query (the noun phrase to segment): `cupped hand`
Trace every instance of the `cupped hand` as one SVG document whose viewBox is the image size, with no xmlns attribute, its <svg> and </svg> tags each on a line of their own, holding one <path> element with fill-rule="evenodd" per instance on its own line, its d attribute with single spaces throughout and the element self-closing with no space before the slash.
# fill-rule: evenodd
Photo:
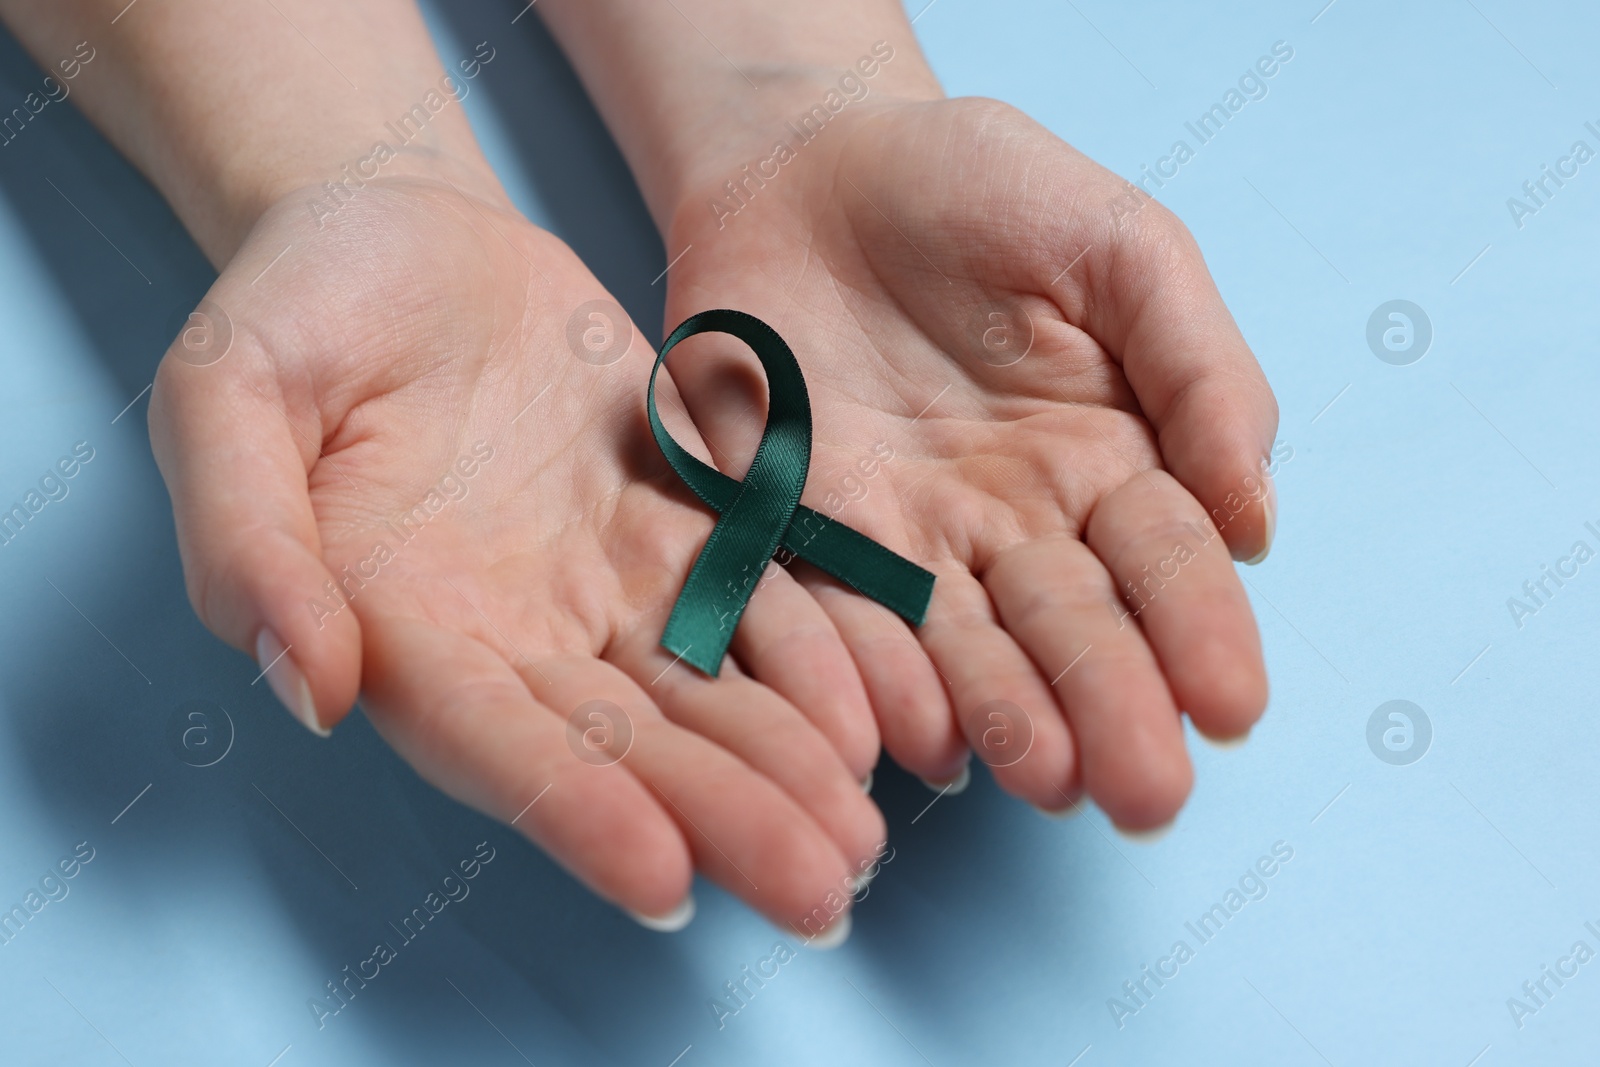
<svg viewBox="0 0 1600 1067">
<path fill-rule="evenodd" d="M 860 677 L 820 606 L 787 576 L 768 582 L 743 622 L 721 677 L 711 680 L 676 662 L 657 643 L 674 598 L 715 519 L 678 482 L 647 435 L 642 403 L 652 352 L 564 244 L 521 219 L 495 187 L 470 194 L 446 180 L 375 180 L 330 213 L 306 210 L 318 190 L 287 196 L 265 214 L 160 367 L 150 414 L 153 445 L 173 500 L 187 582 L 198 614 L 219 637 L 258 656 L 270 685 L 305 724 L 326 733 L 358 697 L 377 729 L 422 775 L 461 800 L 514 825 L 605 898 L 639 915 L 678 922 L 696 868 L 779 923 L 815 935 L 847 907 L 850 882 L 881 846 L 885 824 L 859 786 L 878 750 Z M 706 454 L 678 406 L 677 438 Z"/>
<path fill-rule="evenodd" d="M 1209 275 L 1194 240 L 1170 213 L 1011 108 L 991 101 L 877 102 L 848 107 L 805 145 L 787 128 L 788 159 L 757 138 L 713 165 L 669 222 L 669 325 L 702 308 L 729 306 L 764 318 L 788 340 L 808 376 L 817 440 L 805 502 L 918 561 L 939 575 L 927 622 L 917 630 L 803 565 L 794 569 L 852 651 L 871 698 L 887 752 L 933 784 L 958 777 L 971 747 L 1007 790 L 1050 812 L 1073 808 L 1085 791 L 1123 829 L 1151 829 L 1172 820 L 1193 783 L 1179 712 L 1213 739 L 1240 738 L 1263 712 L 1268 689 L 1252 610 L 1230 559 L 1265 555 L 1276 507 L 1267 475 L 1278 415 L 1272 393 Z M 707 339 L 701 354 L 668 361 L 696 423 L 720 462 L 736 468 L 753 452 L 763 394 L 751 360 L 734 347 Z"/>
</svg>

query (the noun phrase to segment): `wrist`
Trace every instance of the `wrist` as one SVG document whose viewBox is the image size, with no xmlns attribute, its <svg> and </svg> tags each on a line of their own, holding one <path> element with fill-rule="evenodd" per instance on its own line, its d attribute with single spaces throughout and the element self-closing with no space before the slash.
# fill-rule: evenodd
<svg viewBox="0 0 1600 1067">
<path fill-rule="evenodd" d="M 666 233 L 680 204 L 749 162 L 769 157 L 777 143 L 811 137 L 807 131 L 827 126 L 841 113 L 863 111 L 887 102 L 938 99 L 944 94 L 921 52 L 899 0 L 815 0 L 802 8 L 773 8 L 740 0 L 675 0 L 671 5 L 641 7 L 616 0 L 588 0 L 584 3 L 541 7 L 541 14 L 575 66 L 626 157 L 659 229 Z"/>
<path fill-rule="evenodd" d="M 405 143 L 390 131 L 363 147 L 356 142 L 323 158 L 241 175 L 214 200 L 215 224 L 208 228 L 215 238 L 206 240 L 207 227 L 189 226 L 219 266 L 228 261 L 266 213 L 297 219 L 307 232 L 320 231 L 371 188 L 409 185 L 447 189 L 495 207 L 510 208 L 510 201 L 490 166 L 473 145 L 457 152 Z"/>
<path fill-rule="evenodd" d="M 202 248 L 220 269 L 232 256 L 265 213 L 293 206 L 313 229 L 320 229 L 371 184 L 428 181 L 501 206 L 509 203 L 503 189 L 477 145 L 460 103 L 470 89 L 469 82 L 446 74 L 439 79 L 439 87 L 421 80 L 407 97 L 396 94 L 360 109 L 330 116 L 303 138 L 264 138 L 259 151 L 223 153 L 204 145 L 181 145 L 153 175 Z"/>
<path fill-rule="evenodd" d="M 347 165 L 359 181 L 364 160 L 367 175 L 440 173 L 483 190 L 499 189 L 478 177 L 483 165 L 461 104 L 496 51 L 483 41 L 468 54 L 442 61 L 415 6 L 402 0 L 276 0 L 271 4 L 218 5 L 211 0 L 172 0 L 134 7 L 120 0 L 54 0 L 49 4 L 0 0 L 2 13 L 42 65 L 57 67 L 57 57 L 74 55 L 83 70 L 72 82 L 72 99 L 162 192 L 211 261 L 219 267 L 229 260 L 264 212 L 292 190 L 345 181 Z M 389 145 L 381 168 L 370 159 L 377 144 Z M 92 39 L 84 38 L 84 26 L 101 26 Z"/>
<path fill-rule="evenodd" d="M 661 163 L 641 182 L 664 233 L 687 205 L 704 211 L 707 198 L 733 197 L 735 203 L 752 186 L 775 178 L 786 166 L 804 159 L 807 166 L 822 164 L 842 147 L 846 130 L 868 116 L 903 104 L 943 99 L 943 91 L 915 48 L 903 48 L 881 39 L 862 48 L 858 55 L 834 64 L 808 64 L 761 70 L 760 91 L 737 93 L 729 86 L 730 102 L 680 125 L 681 136 L 665 138 Z"/>
</svg>

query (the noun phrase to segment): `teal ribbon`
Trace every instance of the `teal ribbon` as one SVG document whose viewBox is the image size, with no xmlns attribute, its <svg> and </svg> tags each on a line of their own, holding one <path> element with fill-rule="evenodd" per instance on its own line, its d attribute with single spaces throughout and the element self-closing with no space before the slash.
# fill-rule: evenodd
<svg viewBox="0 0 1600 1067">
<path fill-rule="evenodd" d="M 690 317 L 665 338 L 648 381 L 647 408 L 651 431 L 665 458 L 685 484 L 720 516 L 676 600 L 661 640 L 664 648 L 708 675 L 716 674 L 759 578 L 780 546 L 890 609 L 916 627 L 924 621 L 935 576 L 855 530 L 799 503 L 808 475 L 812 443 L 812 425 L 808 393 L 799 363 L 783 339 L 769 326 L 753 316 L 733 310 L 709 310 Z M 670 350 L 688 337 L 710 332 L 730 334 L 747 344 L 759 358 L 769 383 L 768 419 L 757 452 L 743 481 L 733 479 L 693 456 L 670 436 L 659 417 L 655 394 L 657 377 Z"/>
</svg>

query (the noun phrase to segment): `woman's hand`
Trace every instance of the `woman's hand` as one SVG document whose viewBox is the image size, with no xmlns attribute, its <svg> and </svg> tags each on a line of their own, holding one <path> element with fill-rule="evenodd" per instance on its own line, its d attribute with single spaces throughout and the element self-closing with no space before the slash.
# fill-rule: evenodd
<svg viewBox="0 0 1600 1067">
<path fill-rule="evenodd" d="M 675 662 L 657 643 L 674 598 L 714 521 L 672 474 L 646 432 L 642 401 L 652 348 L 617 312 L 578 313 L 607 294 L 564 244 L 520 218 L 489 178 L 471 194 L 449 180 L 412 177 L 369 182 L 328 212 L 325 187 L 287 193 L 262 217 L 160 367 L 149 416 L 155 451 L 172 495 L 190 596 L 206 624 L 234 646 L 257 653 L 272 688 L 313 731 L 332 728 L 358 695 L 377 729 L 427 778 L 461 800 L 514 825 L 604 897 L 640 915 L 666 917 L 685 900 L 695 868 L 802 936 L 827 927 L 884 837 L 883 821 L 858 784 L 875 761 L 877 742 L 854 663 L 822 608 L 787 576 L 765 585 L 743 621 L 722 677 L 710 680 Z M 699 440 L 680 418 L 675 434 L 688 445 Z"/>
<path fill-rule="evenodd" d="M 606 294 L 568 249 L 515 213 L 474 140 L 461 105 L 496 51 L 489 41 L 443 63 L 410 0 L 290 0 L 240 5 L 184 0 L 133 6 L 122 0 L 0 0 L 0 14 L 47 68 L 90 32 L 102 55 L 74 83 L 73 99 L 163 192 L 222 275 L 161 366 L 151 401 L 151 437 L 173 500 L 187 582 L 197 610 L 216 634 L 260 658 L 265 680 L 309 727 L 323 733 L 348 711 L 359 689 L 374 724 L 430 781 L 526 833 L 604 897 L 639 914 L 680 921 L 695 866 L 801 936 L 842 930 L 850 877 L 873 858 L 884 824 L 858 786 L 878 747 L 859 676 L 826 617 L 792 582 L 772 581 L 745 619 L 722 678 L 710 681 L 671 661 L 656 644 L 671 603 L 714 519 L 676 482 L 645 433 L 642 409 L 650 349 L 614 309 L 606 322 L 577 313 Z M 634 338 L 632 349 L 606 347 L 606 330 Z"/>
<path fill-rule="evenodd" d="M 1250 604 L 1228 558 L 1262 557 L 1271 541 L 1274 504 L 1266 469 L 1278 418 L 1272 393 L 1215 288 L 1193 239 L 1171 214 L 1013 109 L 984 99 L 891 101 L 881 95 L 846 105 L 808 142 L 791 127 L 725 125 L 669 216 L 669 324 L 703 308 L 731 306 L 768 320 L 795 349 L 811 388 L 817 443 L 806 500 L 939 574 L 928 622 L 917 631 L 812 570 L 796 571 L 844 636 L 866 681 L 888 752 L 931 781 L 956 776 L 968 742 L 1008 790 L 1046 810 L 1067 809 L 1084 791 L 1124 829 L 1154 828 L 1173 818 L 1192 784 L 1178 712 L 1217 739 L 1241 737 L 1263 712 L 1268 688 Z M 730 416 L 762 396 L 745 354 L 723 345 L 724 358 L 668 361 L 696 422 L 718 458 L 750 456 L 761 420 Z M 806 89 L 783 88 L 791 104 L 808 99 Z M 821 80 L 808 91 L 819 102 L 831 85 Z M 778 129 L 791 154 L 773 151 Z"/>
</svg>

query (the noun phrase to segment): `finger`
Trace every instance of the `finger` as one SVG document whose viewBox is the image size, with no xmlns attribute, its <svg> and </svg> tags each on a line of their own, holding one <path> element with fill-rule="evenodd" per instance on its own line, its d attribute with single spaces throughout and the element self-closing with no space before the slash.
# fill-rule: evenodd
<svg viewBox="0 0 1600 1067">
<path fill-rule="evenodd" d="M 998 783 L 1007 791 L 1046 811 L 1057 811 L 1078 791 L 1078 759 L 1075 744 L 1046 682 L 1028 656 L 1002 628 L 985 588 L 966 571 L 947 567 L 938 573 L 933 599 L 918 636 L 940 674 L 950 682 L 950 698 L 966 738 L 978 758 L 988 764 Z"/>
<path fill-rule="evenodd" d="M 1177 702 L 1204 734 L 1229 739 L 1247 732 L 1266 709 L 1267 683 L 1259 636 L 1249 601 L 1217 532 L 1193 497 L 1170 476 L 1158 469 L 1132 479 L 1097 503 L 1086 532 L 1086 542 L 1109 567 L 1129 607 L 1156 654 Z"/>
<path fill-rule="evenodd" d="M 861 782 L 877 764 L 879 736 L 861 676 L 833 621 L 812 596 L 782 567 L 773 562 L 759 578 L 753 577 L 754 594 L 736 629 L 730 650 L 748 674 L 799 709 L 833 746 L 856 781 Z"/>
<path fill-rule="evenodd" d="M 983 577 L 1006 627 L 1050 679 L 1058 702 L 1065 708 L 1080 755 L 1084 789 L 1117 825 L 1133 831 L 1164 825 L 1176 815 L 1192 784 L 1192 772 L 1185 749 L 1181 722 L 1158 665 L 1138 627 L 1119 607 L 1110 575 L 1088 547 L 1073 537 L 1062 536 L 1028 542 L 1000 552 Z"/>
<path fill-rule="evenodd" d="M 156 374 L 149 419 L 153 450 L 171 496 L 187 590 L 204 625 L 229 644 L 255 655 L 273 692 L 304 725 L 322 736 L 345 716 L 355 700 L 361 669 L 361 637 L 354 612 L 344 609 L 333 575 L 322 562 L 320 538 L 308 491 L 308 473 L 318 460 L 323 432 L 318 412 L 307 407 L 286 407 L 274 378 L 241 340 L 222 360 L 202 367 L 183 361 L 176 343 Z"/>
<path fill-rule="evenodd" d="M 571 741 L 563 705 L 536 700 L 522 679 L 495 651 L 456 631 L 415 620 L 379 617 L 367 619 L 367 671 L 362 703 L 377 730 L 424 777 L 467 804 L 512 825 L 603 898 L 644 916 L 670 915 L 687 896 L 693 872 L 690 848 L 668 811 L 620 760 L 582 759 Z M 583 690 L 582 668 L 571 668 L 575 686 Z"/>
<path fill-rule="evenodd" d="M 1118 358 L 1144 412 L 1156 428 L 1164 465 L 1206 507 L 1235 558 L 1259 562 L 1270 547 L 1276 519 L 1276 497 L 1268 472 L 1274 465 L 1278 409 L 1271 388 L 1220 295 L 1194 239 L 1175 216 L 1155 202 L 1137 200 L 1135 210 L 1108 208 L 1081 274 L 1061 277 L 1052 288 L 1062 306 L 1082 305 L 1086 329 Z M 1100 275 L 1087 290 L 1080 280 Z"/>
<path fill-rule="evenodd" d="M 698 871 L 778 924 L 805 937 L 849 928 L 839 920 L 848 910 L 852 868 L 828 834 L 782 788 L 718 744 L 664 718 L 648 688 L 611 663 L 594 660 L 578 671 L 568 663 L 541 662 L 536 671 L 524 666 L 522 676 L 552 708 L 577 710 L 603 700 L 615 708 L 631 733 L 631 743 L 620 760 L 676 824 Z M 678 663 L 671 670 L 691 670 Z"/>
<path fill-rule="evenodd" d="M 642 627 L 616 641 L 607 651 L 607 659 L 634 678 L 643 680 L 646 692 L 670 721 L 735 757 L 764 784 L 776 785 L 799 810 L 781 817 L 822 831 L 845 860 L 857 871 L 875 855 L 887 836 L 882 815 L 860 788 L 860 780 L 820 731 L 793 705 L 757 681 L 728 668 L 715 680 L 676 662 L 658 645 L 654 628 Z M 840 873 L 830 873 L 836 884 Z"/>
<path fill-rule="evenodd" d="M 967 766 L 971 753 L 951 705 L 948 687 L 908 623 L 813 567 L 798 567 L 796 577 L 833 621 L 852 656 L 864 684 L 887 752 L 899 765 L 930 783 L 946 783 L 957 779 Z"/>
</svg>

